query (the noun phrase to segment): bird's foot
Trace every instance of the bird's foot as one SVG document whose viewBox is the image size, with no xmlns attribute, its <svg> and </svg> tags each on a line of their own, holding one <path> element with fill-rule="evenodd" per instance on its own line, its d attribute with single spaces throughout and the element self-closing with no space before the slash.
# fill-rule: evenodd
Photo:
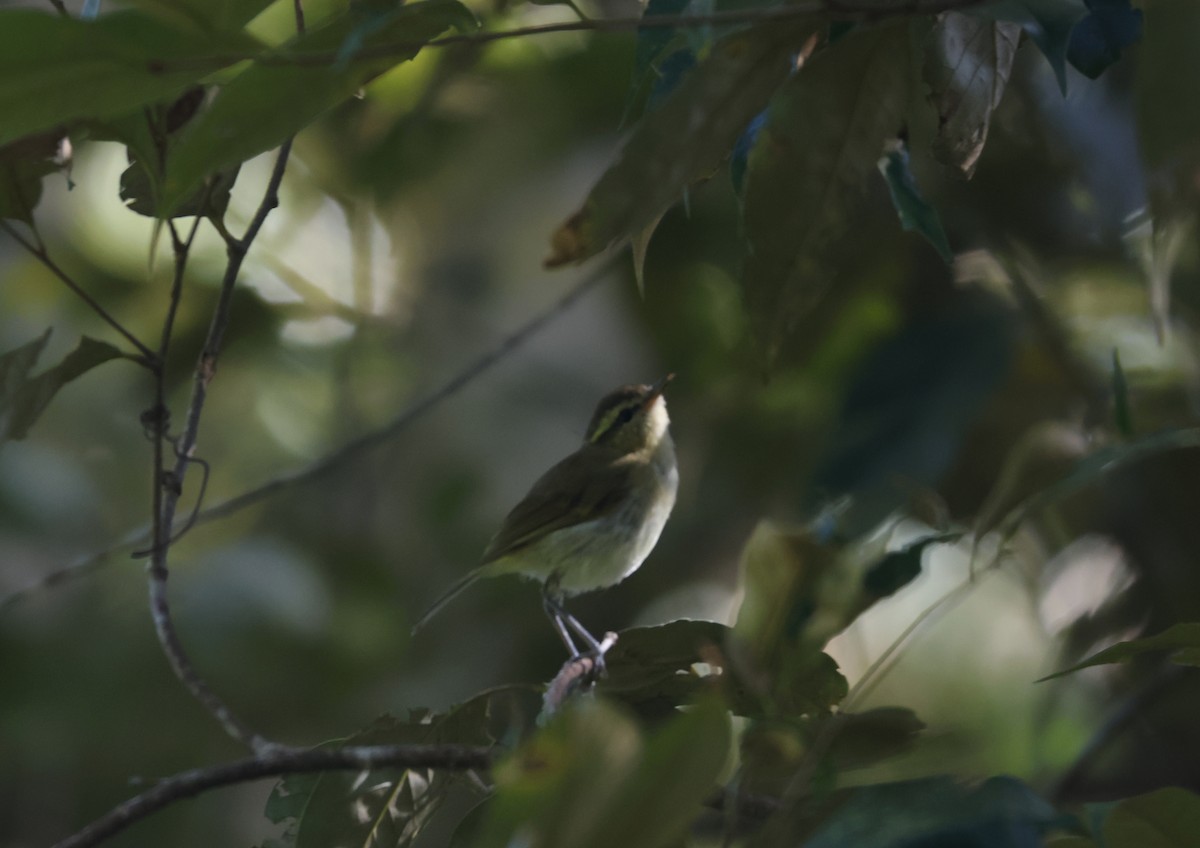
<svg viewBox="0 0 1200 848">
<path fill-rule="evenodd" d="M 577 694 L 590 692 L 600 678 L 606 675 L 605 655 L 618 639 L 617 633 L 608 632 L 600 642 L 596 643 L 596 648 L 585 653 L 573 655 L 564 665 L 548 686 L 544 697 L 543 710 L 546 715 L 550 715 L 558 711 L 569 698 Z"/>
<path fill-rule="evenodd" d="M 605 661 L 605 655 L 618 640 L 618 635 L 611 631 L 605 633 L 604 638 L 586 653 L 578 658 L 590 660 L 593 665 L 589 675 L 590 679 L 594 682 L 607 675 L 607 669 Z"/>
</svg>

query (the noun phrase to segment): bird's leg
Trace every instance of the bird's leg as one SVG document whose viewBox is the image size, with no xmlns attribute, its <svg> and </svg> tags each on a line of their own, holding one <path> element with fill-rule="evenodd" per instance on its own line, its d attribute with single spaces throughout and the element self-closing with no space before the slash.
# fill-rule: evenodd
<svg viewBox="0 0 1200 848">
<path fill-rule="evenodd" d="M 604 655 L 607 649 L 572 615 L 563 608 L 561 596 L 557 590 L 559 582 L 553 577 L 545 584 L 543 598 L 544 608 L 554 624 L 561 638 L 568 647 L 572 659 L 576 659 L 581 655 L 574 643 L 569 631 L 573 631 L 588 647 L 588 654 L 594 661 L 596 672 L 603 675 L 605 671 Z"/>
<path fill-rule="evenodd" d="M 577 634 L 587 645 L 592 653 L 601 659 L 605 649 L 601 645 L 589 631 L 572 615 L 560 607 L 559 611 L 567 626 Z"/>
<path fill-rule="evenodd" d="M 563 611 L 547 591 L 543 596 L 543 608 L 570 655 L 572 660 L 581 655 L 563 621 Z"/>
</svg>

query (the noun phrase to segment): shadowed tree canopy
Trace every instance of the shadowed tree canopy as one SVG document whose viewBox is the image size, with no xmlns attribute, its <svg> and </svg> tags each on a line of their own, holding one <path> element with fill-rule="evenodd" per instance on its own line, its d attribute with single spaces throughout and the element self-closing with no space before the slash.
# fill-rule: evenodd
<svg viewBox="0 0 1200 848">
<path fill-rule="evenodd" d="M 447 846 L 845 848 L 1188 848 L 1200 830 L 1200 623 L 1198 225 L 1200 174 L 1200 5 L 1180 0 L 21 0 L 0 4 L 0 740 L 0 841 L 15 845 L 253 845 L 270 848 Z M 479 565 L 499 527 L 541 474 L 584 444 L 595 402 L 615 386 L 648 383 L 676 373 L 666 394 L 680 477 L 674 511 L 644 565 L 617 585 L 566 601 L 605 653 L 569 658 L 545 618 L 537 586 L 511 577 L 478 583 L 414 636 L 410 628 L 436 595 Z M 518 541 L 622 514 L 641 479 L 571 461 L 551 503 Z"/>
</svg>

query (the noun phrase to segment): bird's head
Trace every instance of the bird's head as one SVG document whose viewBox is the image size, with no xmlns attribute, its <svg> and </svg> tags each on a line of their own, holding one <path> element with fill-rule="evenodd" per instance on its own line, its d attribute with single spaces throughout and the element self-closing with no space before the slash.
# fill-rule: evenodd
<svg viewBox="0 0 1200 848">
<path fill-rule="evenodd" d="M 610 447 L 624 453 L 656 448 L 668 431 L 669 422 L 663 391 L 675 375 L 669 374 L 653 385 L 627 385 L 614 390 L 600 400 L 589 424 L 585 438 L 588 443 Z"/>
</svg>

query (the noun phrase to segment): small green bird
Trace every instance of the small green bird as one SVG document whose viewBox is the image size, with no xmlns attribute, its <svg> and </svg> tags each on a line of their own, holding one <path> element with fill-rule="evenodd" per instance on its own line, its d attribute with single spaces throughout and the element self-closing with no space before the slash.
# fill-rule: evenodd
<svg viewBox="0 0 1200 848">
<path fill-rule="evenodd" d="M 416 622 L 413 633 L 466 588 L 482 578 L 516 574 L 543 583 L 543 607 L 573 659 L 581 655 L 569 632 L 581 637 L 591 654 L 600 660 L 603 651 L 595 638 L 561 606 L 565 597 L 615 585 L 638 569 L 655 545 L 673 507 L 678 485 L 677 464 L 663 392 L 673 373 L 653 385 L 629 385 L 616 389 L 600 400 L 586 432 L 584 445 L 543 474 L 506 518 L 485 551 L 482 564 L 459 580 Z"/>
</svg>

